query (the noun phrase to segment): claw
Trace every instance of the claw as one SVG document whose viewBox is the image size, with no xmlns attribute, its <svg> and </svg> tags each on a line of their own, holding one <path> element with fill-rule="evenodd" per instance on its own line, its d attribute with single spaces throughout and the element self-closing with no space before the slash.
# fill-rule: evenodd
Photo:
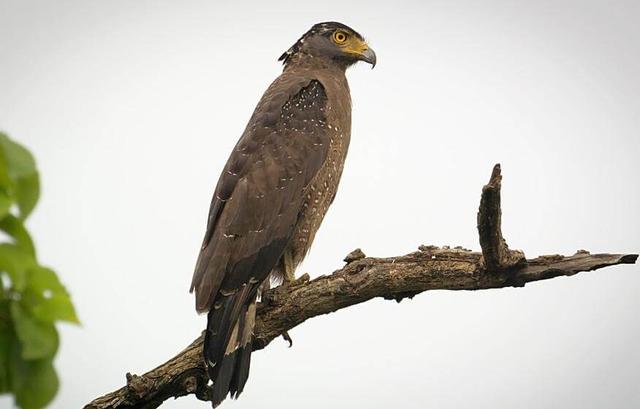
<svg viewBox="0 0 640 409">
<path fill-rule="evenodd" d="M 283 339 L 289 343 L 289 347 L 290 349 L 293 343 L 292 339 L 286 330 L 282 335 Z"/>
</svg>

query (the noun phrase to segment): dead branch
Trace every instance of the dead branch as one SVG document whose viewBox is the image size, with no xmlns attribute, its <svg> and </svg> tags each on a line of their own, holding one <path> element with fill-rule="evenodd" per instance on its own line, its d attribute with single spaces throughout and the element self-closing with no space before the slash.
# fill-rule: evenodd
<svg viewBox="0 0 640 409">
<path fill-rule="evenodd" d="M 321 276 L 311 281 L 306 274 L 291 284 L 275 288 L 266 293 L 259 306 L 254 338 L 254 350 L 263 349 L 276 337 L 315 316 L 326 314 L 378 297 L 399 301 L 428 290 L 442 289 L 453 290 L 477 290 L 510 287 L 523 287 L 526 283 L 562 276 L 568 276 L 619 264 L 634 264 L 638 258 L 638 254 L 594 254 L 581 250 L 572 256 L 550 255 L 527 260 L 522 252 L 509 250 L 501 231 L 500 187 L 501 183 L 500 165 L 495 165 L 490 182 L 483 188 L 478 217 L 478 228 L 482 253 L 459 248 L 420 246 L 420 250 L 403 256 L 388 258 L 367 257 L 358 249 L 345 257 L 346 265 L 329 276 Z M 202 358 L 202 340 L 200 336 L 192 344 L 165 363 L 141 376 L 127 374 L 127 385 L 89 403 L 84 409 L 117 409 L 132 408 L 141 409 L 156 408 L 169 398 L 195 394 L 200 400 L 208 400 L 208 379 Z"/>
<path fill-rule="evenodd" d="M 494 273 L 499 273 L 507 270 L 513 267 L 526 263 L 526 259 L 522 251 L 517 251 L 509 250 L 501 231 L 501 196 L 500 191 L 502 178 L 500 164 L 496 164 L 493 169 L 489 183 L 483 187 L 480 205 L 477 220 L 477 225 L 479 233 L 479 239 L 482 251 L 484 263 L 488 271 Z"/>
</svg>

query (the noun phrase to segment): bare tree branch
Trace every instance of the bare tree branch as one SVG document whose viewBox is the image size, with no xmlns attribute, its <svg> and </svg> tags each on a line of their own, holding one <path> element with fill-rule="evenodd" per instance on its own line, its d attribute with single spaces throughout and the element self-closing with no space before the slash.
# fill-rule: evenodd
<svg viewBox="0 0 640 409">
<path fill-rule="evenodd" d="M 510 287 L 523 287 L 526 283 L 562 276 L 568 276 L 619 264 L 634 264 L 638 258 L 638 254 L 590 254 L 582 249 L 572 256 L 549 255 L 527 260 L 522 252 L 509 250 L 501 232 L 500 186 L 501 180 L 500 167 L 496 164 L 489 183 L 483 188 L 478 218 L 478 227 L 482 253 L 459 248 L 420 246 L 419 251 L 402 256 L 389 258 L 366 257 L 359 248 L 345 257 L 346 265 L 329 276 L 321 276 L 311 281 L 306 274 L 291 284 L 275 288 L 266 293 L 259 305 L 254 338 L 254 350 L 262 349 L 278 336 L 315 316 L 326 314 L 378 297 L 399 301 L 425 291 L 438 289 L 459 290 L 477 290 Z M 127 374 L 127 385 L 89 403 L 84 409 L 157 408 L 168 398 L 194 394 L 201 400 L 208 400 L 208 379 L 202 356 L 202 340 L 200 336 L 183 351 L 165 363 L 141 376 Z"/>
</svg>

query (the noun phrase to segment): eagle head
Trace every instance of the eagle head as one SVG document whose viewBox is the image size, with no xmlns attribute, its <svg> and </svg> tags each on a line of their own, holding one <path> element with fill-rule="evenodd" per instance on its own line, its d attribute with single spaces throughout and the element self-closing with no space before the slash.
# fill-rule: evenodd
<svg viewBox="0 0 640 409">
<path fill-rule="evenodd" d="M 292 46 L 278 59 L 286 65 L 295 60 L 303 60 L 306 58 L 319 58 L 331 63 L 335 63 L 346 68 L 359 61 L 363 61 L 371 64 L 373 69 L 376 63 L 376 54 L 369 46 L 361 35 L 351 28 L 343 24 L 336 22 L 324 22 L 316 24 L 309 30 Z"/>
</svg>

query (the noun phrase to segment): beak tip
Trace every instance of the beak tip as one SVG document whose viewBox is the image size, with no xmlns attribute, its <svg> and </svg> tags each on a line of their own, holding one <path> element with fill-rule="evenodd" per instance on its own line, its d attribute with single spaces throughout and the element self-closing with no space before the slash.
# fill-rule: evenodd
<svg viewBox="0 0 640 409">
<path fill-rule="evenodd" d="M 361 60 L 370 64 L 372 69 L 376 66 L 377 58 L 375 53 L 372 48 L 368 48 L 361 56 Z"/>
</svg>

